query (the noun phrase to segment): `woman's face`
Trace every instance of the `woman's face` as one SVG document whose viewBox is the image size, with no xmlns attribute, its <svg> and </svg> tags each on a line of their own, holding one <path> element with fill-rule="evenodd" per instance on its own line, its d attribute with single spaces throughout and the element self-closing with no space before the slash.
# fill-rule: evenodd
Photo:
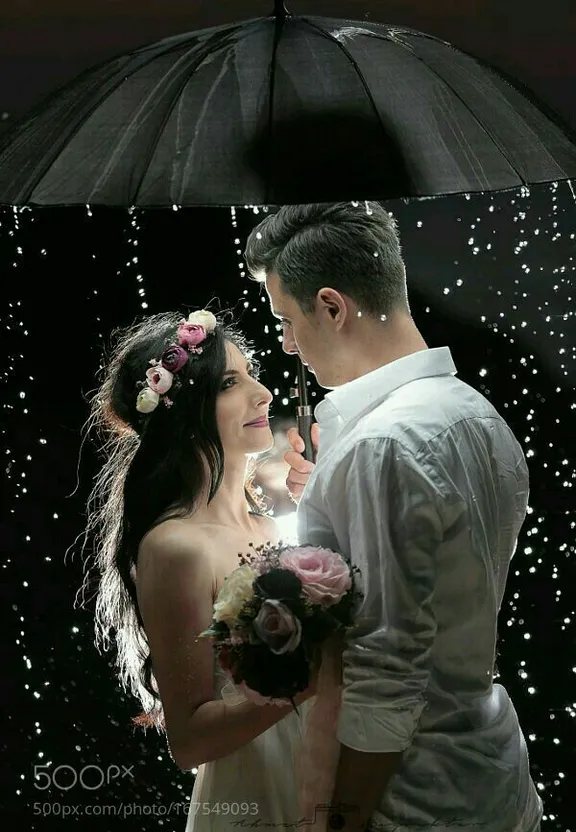
<svg viewBox="0 0 576 832">
<path fill-rule="evenodd" d="M 268 411 L 273 395 L 257 379 L 251 363 L 234 344 L 227 342 L 226 347 L 227 362 L 221 389 L 216 402 L 216 413 L 218 429 L 225 455 L 236 454 L 252 454 L 265 452 L 273 446 L 273 437 L 268 422 Z"/>
</svg>

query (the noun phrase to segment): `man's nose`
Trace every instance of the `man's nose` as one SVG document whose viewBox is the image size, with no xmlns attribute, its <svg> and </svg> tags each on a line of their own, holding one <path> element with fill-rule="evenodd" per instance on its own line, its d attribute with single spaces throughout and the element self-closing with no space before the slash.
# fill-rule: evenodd
<svg viewBox="0 0 576 832">
<path fill-rule="evenodd" d="M 283 351 L 287 354 L 291 355 L 297 353 L 297 348 L 293 336 L 285 333 L 282 339 L 282 345 Z"/>
</svg>

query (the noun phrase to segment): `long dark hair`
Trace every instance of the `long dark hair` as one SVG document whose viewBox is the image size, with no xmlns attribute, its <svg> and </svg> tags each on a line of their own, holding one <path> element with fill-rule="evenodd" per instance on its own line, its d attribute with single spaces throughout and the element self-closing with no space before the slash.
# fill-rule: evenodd
<svg viewBox="0 0 576 832">
<path fill-rule="evenodd" d="M 152 413 L 144 415 L 137 411 L 138 383 L 144 380 L 151 361 L 160 358 L 166 346 L 176 343 L 176 331 L 183 318 L 180 314 L 166 313 L 151 316 L 129 328 L 114 332 L 112 353 L 103 373 L 103 380 L 92 400 L 89 426 L 100 438 L 105 460 L 90 497 L 87 535 L 94 540 L 98 585 L 95 614 L 96 645 L 107 650 L 113 630 L 117 651 L 116 661 L 122 686 L 140 700 L 144 712 L 133 721 L 145 727 L 152 726 L 164 731 L 163 710 L 152 668 L 150 651 L 138 605 L 134 580 L 140 542 L 148 531 L 165 520 L 185 516 L 194 511 L 201 494 L 207 485 L 210 503 L 222 482 L 224 454 L 217 428 L 216 403 L 226 367 L 226 342 L 232 342 L 249 358 L 251 351 L 245 337 L 231 325 L 220 323 L 203 344 L 203 353 L 190 359 L 177 375 L 181 384 L 173 396 L 173 405 L 167 408 L 161 403 Z M 249 475 L 246 484 L 246 498 L 253 512 L 262 513 L 266 508 L 253 491 Z"/>
</svg>

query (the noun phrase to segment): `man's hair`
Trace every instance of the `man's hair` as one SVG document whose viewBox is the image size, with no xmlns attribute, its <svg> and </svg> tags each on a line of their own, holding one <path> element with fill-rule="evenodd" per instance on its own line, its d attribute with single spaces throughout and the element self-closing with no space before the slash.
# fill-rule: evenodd
<svg viewBox="0 0 576 832">
<path fill-rule="evenodd" d="M 277 213 L 267 216 L 251 233 L 247 242 L 245 258 L 251 277 L 262 283 L 272 271 L 280 277 L 282 290 L 295 299 L 305 314 L 314 312 L 317 291 L 328 286 L 351 298 L 363 314 L 372 317 L 387 316 L 396 309 L 408 310 L 405 270 L 396 224 L 392 216 L 377 202 L 344 202 L 333 204 L 308 204 L 282 207 Z"/>
</svg>

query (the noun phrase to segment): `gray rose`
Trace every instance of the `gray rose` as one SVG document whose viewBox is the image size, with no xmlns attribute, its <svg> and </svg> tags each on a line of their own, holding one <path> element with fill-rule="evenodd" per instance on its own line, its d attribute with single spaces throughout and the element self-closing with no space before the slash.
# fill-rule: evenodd
<svg viewBox="0 0 576 832">
<path fill-rule="evenodd" d="M 263 643 L 267 645 L 274 654 L 279 655 L 294 651 L 300 643 L 302 630 L 301 622 L 293 614 L 287 606 L 280 601 L 273 599 L 267 599 L 263 603 L 253 624 L 256 633 Z"/>
</svg>

